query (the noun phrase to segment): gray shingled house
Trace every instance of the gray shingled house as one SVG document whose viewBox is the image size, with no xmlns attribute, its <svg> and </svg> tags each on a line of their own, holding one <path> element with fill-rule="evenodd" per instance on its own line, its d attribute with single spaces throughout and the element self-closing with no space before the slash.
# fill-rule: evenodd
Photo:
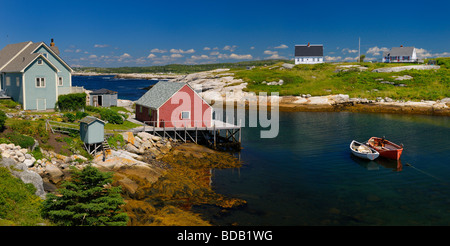
<svg viewBox="0 0 450 246">
<path fill-rule="evenodd" d="M 403 47 L 402 45 L 399 47 L 394 47 L 389 50 L 390 51 L 385 51 L 383 54 L 382 62 L 389 63 L 405 63 L 416 62 L 418 61 L 416 53 L 416 49 L 413 47 Z"/>
<path fill-rule="evenodd" d="M 323 46 L 322 44 L 316 45 L 312 45 L 309 43 L 306 45 L 295 45 L 295 64 L 315 64 L 322 63 L 324 62 L 323 57 Z"/>
</svg>

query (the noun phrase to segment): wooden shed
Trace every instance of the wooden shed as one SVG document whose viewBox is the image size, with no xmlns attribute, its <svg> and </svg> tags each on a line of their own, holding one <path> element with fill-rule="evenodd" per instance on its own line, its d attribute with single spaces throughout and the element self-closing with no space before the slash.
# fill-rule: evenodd
<svg viewBox="0 0 450 246">
<path fill-rule="evenodd" d="M 161 127 L 212 127 L 212 115 L 213 109 L 201 96 L 197 94 L 193 88 L 186 83 L 161 81 L 156 84 L 139 99 L 136 102 L 136 119 L 152 126 Z"/>
<path fill-rule="evenodd" d="M 100 106 L 104 107 L 117 106 L 118 93 L 117 92 L 106 89 L 101 89 L 90 92 L 90 105 L 95 107 Z"/>
<path fill-rule="evenodd" d="M 95 117 L 89 116 L 87 116 L 80 120 L 80 136 L 82 141 L 86 144 L 93 144 L 102 143 L 104 140 L 104 130 L 105 122 Z"/>
</svg>

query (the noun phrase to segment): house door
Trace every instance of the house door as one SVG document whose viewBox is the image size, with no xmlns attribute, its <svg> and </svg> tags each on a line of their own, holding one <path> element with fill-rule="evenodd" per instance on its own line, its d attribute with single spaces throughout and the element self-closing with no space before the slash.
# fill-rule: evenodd
<svg viewBox="0 0 450 246">
<path fill-rule="evenodd" d="M 103 102 L 102 97 L 100 94 L 98 97 L 98 106 L 103 106 L 102 100 Z"/>
<path fill-rule="evenodd" d="M 41 98 L 37 98 L 39 99 L 36 99 L 36 108 L 38 111 L 41 110 L 46 110 L 46 99 Z"/>
</svg>

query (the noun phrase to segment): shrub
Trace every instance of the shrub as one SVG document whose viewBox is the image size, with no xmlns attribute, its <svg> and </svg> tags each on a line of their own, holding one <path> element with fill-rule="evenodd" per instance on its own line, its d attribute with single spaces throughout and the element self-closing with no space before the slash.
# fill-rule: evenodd
<svg viewBox="0 0 450 246">
<path fill-rule="evenodd" d="M 115 124 L 123 124 L 123 120 L 122 116 L 118 113 L 110 109 L 105 109 L 100 112 L 100 117 L 101 115 L 102 120 L 107 121 L 110 123 Z"/>
<path fill-rule="evenodd" d="M 104 225 L 109 226 L 126 226 L 128 219 L 127 214 L 122 212 L 120 207 L 124 202 L 120 194 L 121 187 L 111 187 L 112 177 L 112 173 L 105 173 L 90 165 L 80 171 L 75 168 L 71 168 L 72 176 L 71 181 L 66 181 L 58 191 L 60 197 L 53 194 L 48 194 L 46 199 L 43 203 L 43 207 L 42 212 L 44 217 L 47 217 L 58 225 L 75 226 L 79 225 L 98 226 Z"/>
<path fill-rule="evenodd" d="M 5 136 L 11 143 L 21 146 L 23 148 L 29 148 L 33 146 L 34 144 L 34 140 L 33 138 L 28 136 L 22 135 L 16 132 L 12 132 L 10 133 L 6 133 Z"/>
<path fill-rule="evenodd" d="M 76 117 L 74 114 L 70 113 L 66 113 L 63 115 L 65 119 L 69 122 L 71 122 L 75 121 Z"/>
<path fill-rule="evenodd" d="M 75 118 L 78 120 L 83 118 L 89 115 L 88 113 L 79 111 L 77 112 L 76 113 L 76 114 Z"/>
<path fill-rule="evenodd" d="M 56 103 L 57 106 L 60 110 L 75 111 L 83 109 L 86 107 L 86 93 L 76 93 L 74 94 L 60 95 L 57 102 Z"/>
<path fill-rule="evenodd" d="M 0 129 L 1 131 L 4 127 L 5 122 L 7 118 L 6 114 L 4 112 L 0 110 Z"/>
</svg>

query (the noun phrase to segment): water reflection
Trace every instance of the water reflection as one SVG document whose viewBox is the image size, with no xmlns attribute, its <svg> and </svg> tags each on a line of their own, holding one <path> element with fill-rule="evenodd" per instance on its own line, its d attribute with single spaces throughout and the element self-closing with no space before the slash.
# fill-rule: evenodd
<svg viewBox="0 0 450 246">
<path fill-rule="evenodd" d="M 359 165 L 364 168 L 368 170 L 379 170 L 381 165 L 384 168 L 391 169 L 398 172 L 402 171 L 403 167 L 401 160 L 394 160 L 383 158 L 378 158 L 372 161 L 359 158 L 351 154 L 350 153 L 350 158 Z"/>
</svg>

